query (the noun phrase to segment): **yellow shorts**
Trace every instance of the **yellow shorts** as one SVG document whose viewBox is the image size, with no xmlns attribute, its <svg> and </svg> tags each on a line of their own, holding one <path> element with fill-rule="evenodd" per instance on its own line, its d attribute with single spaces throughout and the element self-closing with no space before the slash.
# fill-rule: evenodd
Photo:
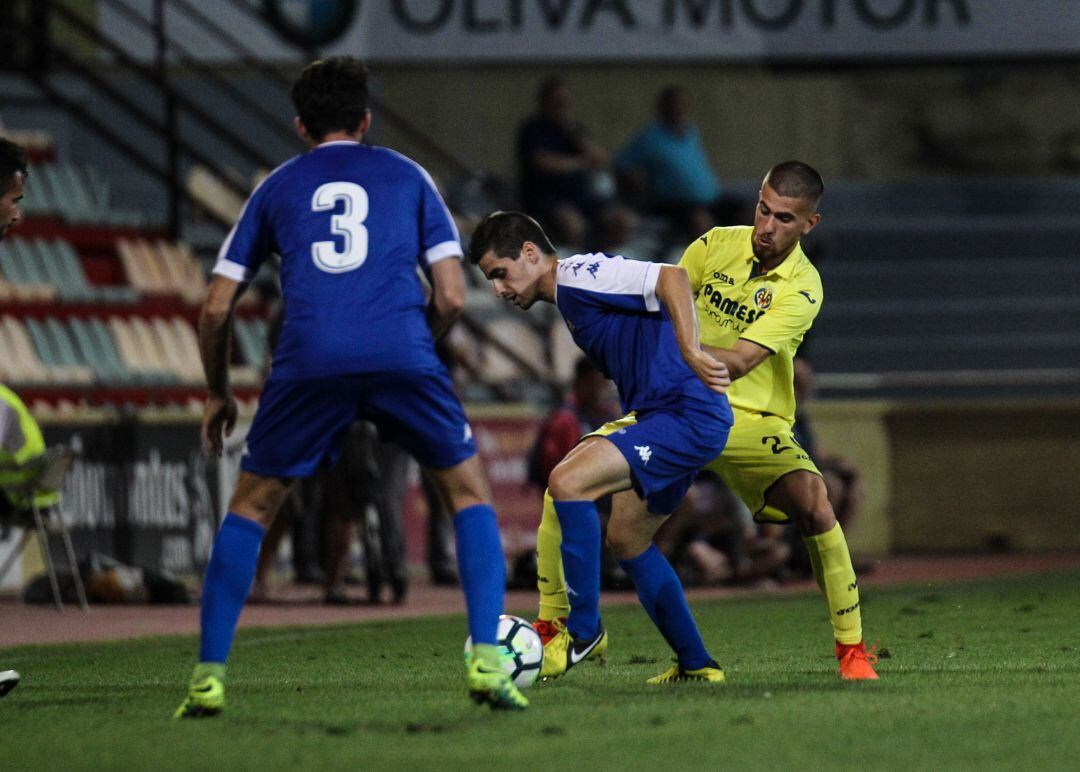
<svg viewBox="0 0 1080 772">
<path fill-rule="evenodd" d="M 726 445 L 721 455 L 704 468 L 720 477 L 731 490 L 741 498 L 753 514 L 756 522 L 786 523 L 790 520 L 783 512 L 765 505 L 765 496 L 769 488 L 779 479 L 789 473 L 802 470 L 821 476 L 820 472 L 809 456 L 796 441 L 786 420 L 780 417 L 734 410 L 735 420 Z"/>
</svg>

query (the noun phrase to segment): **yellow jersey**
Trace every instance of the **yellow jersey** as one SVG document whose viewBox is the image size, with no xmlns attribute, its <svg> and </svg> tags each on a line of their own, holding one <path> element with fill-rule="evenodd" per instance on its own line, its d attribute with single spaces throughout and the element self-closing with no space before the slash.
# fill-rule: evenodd
<svg viewBox="0 0 1080 772">
<path fill-rule="evenodd" d="M 793 379 L 793 357 L 821 308 L 823 297 L 820 276 L 799 245 L 777 266 L 763 274 L 752 250 L 750 226 L 716 227 L 689 245 L 679 263 L 688 273 L 695 296 L 702 344 L 731 349 L 739 339 L 745 339 L 769 349 L 773 354 L 747 374 L 733 383 L 727 393 L 733 408 L 782 417 L 790 424 L 794 423 L 795 403 Z"/>
</svg>

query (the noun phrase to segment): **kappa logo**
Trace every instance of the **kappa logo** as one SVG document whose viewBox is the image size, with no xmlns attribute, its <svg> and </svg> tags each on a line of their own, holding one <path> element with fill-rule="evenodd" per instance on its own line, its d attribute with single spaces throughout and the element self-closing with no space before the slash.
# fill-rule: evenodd
<svg viewBox="0 0 1080 772">
<path fill-rule="evenodd" d="M 587 271 L 589 272 L 593 279 L 595 279 L 600 266 L 600 262 L 598 261 L 593 263 L 592 263 L 587 267 Z"/>
<path fill-rule="evenodd" d="M 570 266 L 570 267 L 575 277 L 577 276 L 578 272 L 584 265 L 584 261 L 580 261 Z"/>
<path fill-rule="evenodd" d="M 650 446 L 639 446 L 635 445 L 634 447 L 643 463 L 647 465 L 651 457 L 652 453 Z"/>
</svg>

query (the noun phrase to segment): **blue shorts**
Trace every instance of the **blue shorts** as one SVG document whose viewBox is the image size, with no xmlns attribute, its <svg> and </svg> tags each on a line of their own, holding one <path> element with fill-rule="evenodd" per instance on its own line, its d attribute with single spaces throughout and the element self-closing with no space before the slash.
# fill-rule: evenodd
<svg viewBox="0 0 1080 772">
<path fill-rule="evenodd" d="M 704 401 L 685 397 L 676 406 L 637 411 L 605 425 L 588 436 L 601 436 L 613 443 L 620 451 L 630 466 L 634 489 L 646 502 L 649 513 L 666 515 L 671 513 L 681 502 L 700 469 L 721 454 L 733 422 L 733 416 L 726 398 L 715 401 Z"/>
<path fill-rule="evenodd" d="M 381 440 L 398 442 L 425 468 L 442 469 L 457 465 L 477 453 L 470 426 L 447 371 L 443 366 L 430 369 L 352 374 L 302 379 L 270 379 L 264 387 L 241 461 L 241 470 L 268 477 L 309 477 L 324 463 L 332 465 L 339 457 L 348 427 L 357 419 L 371 420 L 378 428 Z"/>
</svg>

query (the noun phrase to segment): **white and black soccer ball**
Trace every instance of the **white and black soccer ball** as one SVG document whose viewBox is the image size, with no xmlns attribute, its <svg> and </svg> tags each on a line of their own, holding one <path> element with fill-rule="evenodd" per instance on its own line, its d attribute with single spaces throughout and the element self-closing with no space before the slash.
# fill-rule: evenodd
<svg viewBox="0 0 1080 772">
<path fill-rule="evenodd" d="M 536 681 L 541 670 L 544 651 L 540 637 L 528 621 L 515 615 L 500 615 L 497 631 L 497 642 L 507 656 L 503 657 L 504 667 L 518 688 L 528 687 Z M 466 658 L 471 654 L 472 642 L 471 636 L 466 640 L 464 649 Z"/>
</svg>

